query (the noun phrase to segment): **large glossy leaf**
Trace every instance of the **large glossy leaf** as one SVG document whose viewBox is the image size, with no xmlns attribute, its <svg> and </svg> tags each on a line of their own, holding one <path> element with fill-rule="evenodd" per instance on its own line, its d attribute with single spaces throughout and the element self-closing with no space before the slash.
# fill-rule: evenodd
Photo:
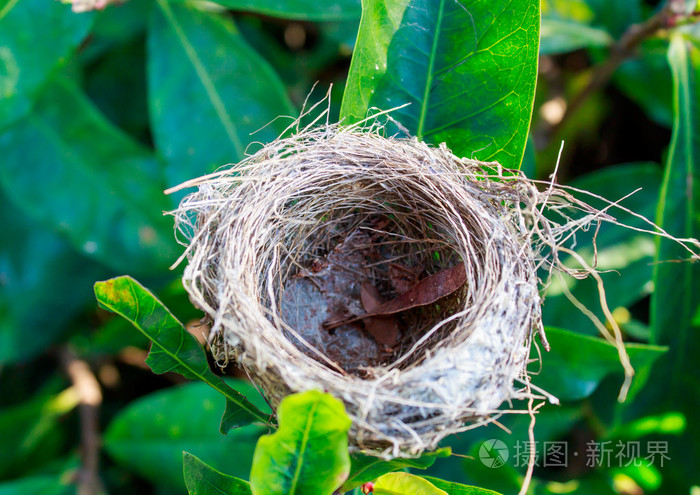
<svg viewBox="0 0 700 495">
<path fill-rule="evenodd" d="M 51 437 L 60 432 L 59 419 L 78 405 L 79 397 L 74 389 L 68 389 L 57 395 L 46 396 L 42 395 L 18 405 L 0 410 L 0 437 L 4 446 L 0 450 L 0 479 L 28 471 L 30 467 L 36 468 L 41 462 L 45 462 L 57 453 L 56 443 Z"/>
<path fill-rule="evenodd" d="M 443 490 L 451 495 L 499 495 L 498 492 L 474 486 L 471 486 L 455 483 L 432 477 L 425 476 L 423 477 L 437 488 Z"/>
<path fill-rule="evenodd" d="M 250 486 L 248 482 L 220 472 L 205 463 L 195 456 L 187 452 L 183 452 L 183 463 L 184 479 L 189 495 L 252 495 Z"/>
<path fill-rule="evenodd" d="M 41 86 L 55 67 L 64 61 L 86 35 L 93 21 L 93 16 L 89 14 L 78 16 L 73 13 L 69 5 L 65 5 L 60 2 L 46 2 L 42 0 L 7 0 L 0 3 L 0 129 L 29 111 L 33 100 Z"/>
<path fill-rule="evenodd" d="M 565 330 L 549 327 L 546 332 L 552 351 L 542 354 L 541 372 L 533 378 L 533 383 L 563 400 L 579 400 L 592 394 L 603 379 L 609 374 L 622 372 L 617 349 L 605 340 L 588 336 Z M 636 374 L 628 395 L 630 399 L 639 391 L 648 377 L 652 364 L 668 350 L 664 347 L 636 344 L 626 344 L 625 346 Z M 533 350 L 532 359 L 538 358 L 537 353 Z"/>
<path fill-rule="evenodd" d="M 698 372 L 697 357 L 700 353 L 700 327 L 692 319 L 700 304 L 700 263 L 683 261 L 689 255 L 672 242 L 661 240 L 658 245 L 657 263 L 654 272 L 655 291 L 651 303 L 651 320 L 652 342 L 670 346 L 669 353 L 659 363 L 656 370 L 664 380 L 649 385 L 639 405 L 630 412 L 637 413 L 641 410 L 659 414 L 669 409 L 679 410 L 689 418 L 695 418 L 700 404 L 700 376 Z M 674 94 L 674 116 L 673 131 L 659 203 L 657 223 L 675 236 L 700 238 L 700 188 L 698 182 L 700 175 L 700 46 L 677 33 L 671 40 L 668 56 L 673 76 Z M 669 493 L 687 490 L 688 480 L 693 476 L 700 461 L 700 425 L 691 419 L 688 423 L 686 437 L 669 439 L 669 451 L 683 452 L 677 461 L 667 467 L 663 483 L 676 483 L 665 488 Z"/>
<path fill-rule="evenodd" d="M 233 10 L 256 13 L 280 18 L 313 21 L 335 21 L 355 19 L 359 19 L 361 12 L 361 0 L 333 0 L 320 3 L 314 0 L 257 0 L 253 3 L 249 0 L 213 0 L 218 4 Z"/>
<path fill-rule="evenodd" d="M 139 272 L 152 272 L 163 269 L 176 258 L 176 246 L 172 234 L 172 221 L 161 215 L 167 204 L 163 195 L 160 165 L 149 151 L 138 145 L 107 122 L 67 78 L 55 78 L 47 85 L 31 113 L 0 134 L 0 155 L 3 163 L 0 169 L 0 186 L 15 204 L 35 220 L 48 224 L 62 233 L 82 252 L 103 262 L 113 268 Z"/>
<path fill-rule="evenodd" d="M 677 493 L 688 490 L 689 480 L 694 476 L 700 461 L 700 424 L 694 420 L 700 407 L 700 379 L 695 357 L 700 353 L 700 323 L 692 318 L 700 306 L 700 264 L 686 261 L 688 254 L 672 242 L 659 240 L 657 260 L 654 266 L 654 291 L 651 302 L 651 342 L 669 346 L 669 352 L 660 360 L 655 370 L 660 379 L 649 383 L 627 411 L 627 421 L 651 414 L 656 415 L 679 410 L 688 420 L 684 437 L 667 437 L 669 452 L 679 452 L 677 461 L 664 467 L 662 492 Z M 700 96 L 700 50 L 697 44 L 677 32 L 672 38 L 668 53 L 668 59 L 673 77 L 673 130 L 659 202 L 657 223 L 675 236 L 700 238 L 700 191 L 698 187 L 700 147 L 700 112 L 698 103 Z"/>
<path fill-rule="evenodd" d="M 253 495 L 281 494 L 289 495 L 322 494 L 330 494 L 346 480 L 350 470 L 347 433 L 351 423 L 341 402 L 329 395 L 314 390 L 288 396 L 281 403 L 278 409 L 279 428 L 277 432 L 259 439 L 254 456 L 250 479 Z"/>
<path fill-rule="evenodd" d="M 58 338 L 68 321 L 91 300 L 91 284 L 97 278 L 105 275 L 104 270 L 95 262 L 76 252 L 64 239 L 47 229 L 37 225 L 10 204 L 0 190 L 0 202 L 4 205 L 0 214 L 0 222 L 3 227 L 0 231 L 0 309 L 0 365 L 30 359 Z"/>
<path fill-rule="evenodd" d="M 379 495 L 448 495 L 448 492 L 439 489 L 425 479 L 408 473 L 388 473 L 379 478 L 374 485 L 373 494 Z"/>
<path fill-rule="evenodd" d="M 672 39 L 668 55 L 674 79 L 674 120 L 673 135 L 659 201 L 657 223 L 670 233 L 685 238 L 691 237 L 700 238 L 700 141 L 700 47 L 679 35 Z M 670 345 L 674 371 L 671 376 L 676 379 L 670 388 L 678 393 L 683 386 L 684 369 L 696 368 L 692 364 L 700 349 L 700 339 L 692 323 L 692 318 L 700 302 L 700 263 L 678 262 L 689 257 L 676 243 L 659 239 L 657 261 L 654 272 L 655 292 L 653 296 L 651 309 L 652 339 L 655 343 Z"/>
<path fill-rule="evenodd" d="M 602 225 L 597 235 L 597 267 L 607 273 L 601 273 L 605 288 L 609 308 L 627 307 L 649 293 L 651 284 L 655 246 L 653 236 L 614 225 Z M 609 167 L 574 180 L 571 185 L 601 196 L 611 201 L 616 201 L 636 190 L 642 188 L 620 204 L 625 207 L 652 220 L 658 196 L 658 186 L 662 176 L 662 170 L 658 165 L 650 163 L 634 163 Z M 555 276 L 548 290 L 543 309 L 543 317 L 546 325 L 557 326 L 594 335 L 598 333 L 590 319 L 571 304 L 563 292 L 562 280 Z M 577 299 L 604 321 L 596 281 L 591 279 L 579 280 L 565 278 L 563 282 Z M 595 260 L 592 245 L 594 228 L 590 232 L 577 232 L 577 252 L 591 263 Z M 635 228 L 649 228 L 648 224 L 633 216 L 617 210 L 609 211 L 620 222 Z M 586 196 L 580 198 L 599 208 L 606 208 L 605 203 Z M 578 268 L 578 263 L 570 259 L 566 262 Z"/>
<path fill-rule="evenodd" d="M 498 161 L 508 168 L 519 168 L 524 151 L 532 110 L 536 77 L 539 35 L 539 0 L 499 0 L 488 2 L 473 0 L 368 0 L 363 7 L 363 15 L 340 115 L 348 124 L 366 117 L 368 109 L 375 107 L 385 110 L 409 103 L 409 105 L 391 114 L 411 135 L 431 143 L 445 142 L 459 156 Z"/>
<path fill-rule="evenodd" d="M 288 116 L 296 114 L 279 79 L 267 62 L 249 47 L 230 20 L 220 15 L 166 0 L 158 0 L 158 8 L 154 9 L 148 40 L 148 67 L 149 103 L 153 133 L 158 150 L 167 160 L 167 179 L 170 186 L 207 173 L 222 165 L 239 161 L 244 155 L 249 144 L 254 141 L 267 142 L 277 137 L 291 122 L 287 119 L 275 119 L 279 116 Z"/>
<path fill-rule="evenodd" d="M 95 294 L 101 306 L 120 315 L 130 322 L 153 343 L 146 362 L 155 373 L 176 372 L 190 379 L 200 379 L 227 398 L 227 422 L 230 427 L 244 425 L 256 420 L 266 422 L 270 418 L 242 395 L 228 385 L 211 371 L 204 351 L 197 341 L 156 297 L 131 277 L 126 276 L 95 283 Z"/>
<path fill-rule="evenodd" d="M 444 448 L 424 454 L 420 457 L 415 459 L 409 458 L 397 458 L 390 460 L 385 460 L 372 456 L 357 454 L 351 455 L 351 468 L 349 477 L 343 485 L 342 490 L 348 491 L 366 482 L 374 480 L 387 473 L 407 468 L 427 469 L 434 464 L 437 458 L 450 456 L 452 451 L 448 448 Z"/>
<path fill-rule="evenodd" d="M 240 478 L 247 478 L 250 469 L 252 457 L 258 437 L 266 431 L 263 426 L 249 425 L 233 431 L 227 436 L 221 435 L 218 429 L 221 405 L 218 393 L 203 383 L 191 383 L 153 393 L 133 402 L 116 416 L 107 429 L 104 439 L 105 449 L 118 463 L 140 474 L 158 486 L 183 489 L 183 450 L 206 460 L 216 469 Z"/>
</svg>

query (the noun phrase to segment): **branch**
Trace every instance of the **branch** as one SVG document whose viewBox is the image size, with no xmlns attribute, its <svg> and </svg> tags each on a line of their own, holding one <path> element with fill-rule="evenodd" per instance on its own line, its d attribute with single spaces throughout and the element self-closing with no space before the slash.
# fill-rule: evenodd
<svg viewBox="0 0 700 495">
<path fill-rule="evenodd" d="M 106 493 L 99 476 L 99 457 L 100 445 L 99 422 L 99 408 L 102 401 L 102 393 L 97 379 L 86 362 L 78 358 L 70 348 L 66 347 L 60 351 L 60 360 L 62 365 L 77 391 L 80 402 L 79 411 L 81 434 L 81 467 L 78 477 L 78 495 L 98 495 Z"/>
<path fill-rule="evenodd" d="M 635 49 L 645 40 L 653 36 L 662 30 L 676 25 L 681 18 L 692 16 L 685 13 L 684 0 L 667 0 L 663 7 L 653 16 L 644 22 L 629 26 L 618 41 L 613 45 L 609 57 L 593 69 L 592 75 L 586 86 L 572 99 L 560 121 L 551 128 L 549 136 L 555 136 L 565 124 L 579 109 L 586 100 L 594 93 L 606 85 L 619 66 L 634 53 Z"/>
</svg>

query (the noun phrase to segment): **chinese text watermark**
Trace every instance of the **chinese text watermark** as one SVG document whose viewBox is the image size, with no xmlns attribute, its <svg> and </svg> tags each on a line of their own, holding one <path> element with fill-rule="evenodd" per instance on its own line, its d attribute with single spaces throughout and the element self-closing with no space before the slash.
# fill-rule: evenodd
<svg viewBox="0 0 700 495">
<path fill-rule="evenodd" d="M 530 458 L 534 457 L 535 467 L 568 467 L 571 458 L 585 456 L 585 463 L 587 467 L 607 467 L 650 466 L 655 465 L 661 467 L 670 460 L 667 441 L 603 441 L 599 442 L 593 441 L 587 442 L 583 451 L 576 450 L 566 441 L 519 441 L 510 449 L 503 441 L 496 439 L 492 439 L 482 442 L 479 451 L 479 458 L 484 465 L 491 468 L 497 468 L 503 466 L 510 458 L 514 467 L 524 467 L 528 465 Z"/>
</svg>

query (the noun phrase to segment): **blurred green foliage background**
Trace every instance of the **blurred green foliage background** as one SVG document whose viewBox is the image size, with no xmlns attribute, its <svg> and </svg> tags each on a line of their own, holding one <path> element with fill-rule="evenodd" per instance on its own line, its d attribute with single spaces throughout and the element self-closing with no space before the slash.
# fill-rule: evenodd
<svg viewBox="0 0 700 495">
<path fill-rule="evenodd" d="M 185 449 L 228 474 L 246 478 L 260 427 L 250 426 L 220 436 L 217 426 L 223 407 L 212 390 L 174 375 L 155 376 L 143 365 L 148 343 L 125 322 L 96 308 L 91 285 L 97 280 L 128 272 L 153 289 L 182 322 L 196 322 L 202 315 L 192 307 L 179 282 L 180 269 L 168 270 L 181 252 L 166 212 L 174 208 L 183 194 L 163 195 L 167 188 L 235 162 L 277 136 L 298 115 L 306 99 L 318 102 L 331 86 L 331 120 L 337 120 L 362 12 L 359 0 L 202 1 L 134 0 L 96 12 L 73 13 L 70 6 L 51 0 L 0 0 L 0 217 L 0 494 L 71 493 L 89 477 L 109 493 L 184 493 L 180 455 Z M 522 167 L 528 176 L 546 180 L 556 164 L 561 140 L 566 142 L 558 169 L 558 180 L 614 200 L 642 188 L 622 204 L 680 237 L 700 237 L 700 32 L 695 1 L 543 0 L 540 53 L 534 113 Z M 583 454 L 590 442 L 667 442 L 669 459 L 663 464 L 587 465 L 584 454 L 563 469 L 536 467 L 533 493 L 686 493 L 700 485 L 700 374 L 694 360 L 700 351 L 700 270 L 674 245 L 634 231 L 606 226 L 598 235 L 598 259 L 613 314 L 623 331 L 637 376 L 628 402 L 615 402 L 623 376 L 615 349 L 597 337 L 596 327 L 565 298 L 562 283 L 603 320 L 594 280 L 554 282 L 549 288 L 544 313 L 552 348 L 535 383 L 562 399 L 562 406 L 544 406 L 535 431 L 539 442 L 563 440 Z M 501 438 L 511 447 L 525 439 L 529 417 L 503 419 L 511 435 L 491 424 L 447 441 L 454 451 L 476 459 L 438 458 L 428 474 L 515 494 L 525 471 L 511 463 L 499 469 L 487 469 L 477 458 L 482 439 Z M 85 398 L 73 367 L 82 362 L 96 377 L 101 396 L 91 413 L 80 407 Z M 617 216 L 621 222 L 642 228 L 639 217 Z M 254 396 L 257 392 L 240 379 L 234 387 Z"/>
</svg>

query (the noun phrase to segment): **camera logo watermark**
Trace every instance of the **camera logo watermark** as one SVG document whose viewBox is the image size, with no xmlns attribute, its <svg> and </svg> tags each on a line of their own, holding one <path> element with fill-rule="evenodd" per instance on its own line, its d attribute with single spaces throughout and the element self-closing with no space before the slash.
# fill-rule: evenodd
<svg viewBox="0 0 700 495">
<path fill-rule="evenodd" d="M 584 456 L 586 467 L 608 467 L 647 466 L 657 465 L 663 467 L 665 462 L 670 460 L 668 453 L 668 441 L 650 441 L 646 442 L 634 441 L 605 441 L 601 442 L 591 441 L 586 444 L 585 453 L 572 449 L 567 441 L 549 441 L 541 442 L 519 441 L 515 443 L 511 458 L 511 449 L 502 441 L 498 439 L 490 439 L 483 442 L 479 449 L 479 460 L 488 468 L 499 468 L 506 464 L 510 457 L 513 467 L 522 467 L 527 466 L 531 456 L 536 467 L 568 467 L 570 458 Z"/>
<path fill-rule="evenodd" d="M 479 457 L 481 461 L 486 467 L 493 468 L 497 468 L 503 466 L 507 461 L 509 457 L 509 449 L 503 441 L 496 439 L 491 439 L 482 443 L 482 444 L 479 450 Z"/>
</svg>

